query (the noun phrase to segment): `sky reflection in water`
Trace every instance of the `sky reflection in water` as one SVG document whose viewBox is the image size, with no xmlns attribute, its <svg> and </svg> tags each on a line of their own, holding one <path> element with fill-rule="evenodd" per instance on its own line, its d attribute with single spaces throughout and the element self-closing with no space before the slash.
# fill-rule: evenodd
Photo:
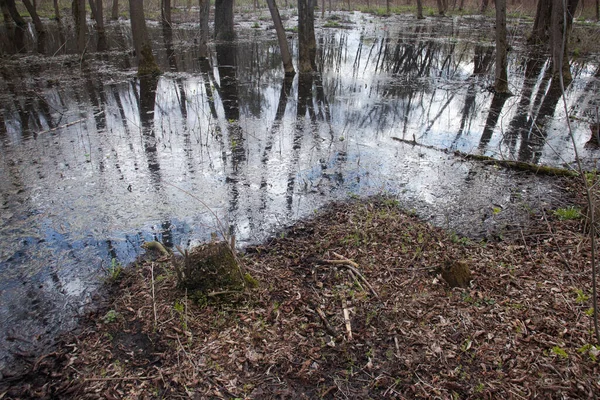
<svg viewBox="0 0 600 400">
<path fill-rule="evenodd" d="M 28 342 L 36 333 L 48 338 L 62 325 L 68 325 L 97 287 L 97 275 L 114 260 L 131 262 L 143 240 L 160 239 L 168 245 L 189 245 L 206 239 L 218 227 L 206 204 L 242 243 L 264 239 L 278 227 L 289 224 L 333 200 L 379 193 L 397 194 L 401 204 L 440 225 L 479 237 L 494 230 L 503 222 L 489 210 L 493 207 L 510 208 L 545 200 L 554 190 L 543 178 L 515 182 L 510 173 L 463 162 L 440 149 L 553 165 L 573 162 L 574 157 L 559 92 L 549 76 L 549 62 L 517 42 L 510 54 L 510 89 L 517 95 L 503 100 L 486 89 L 492 83 L 494 56 L 492 41 L 481 21 L 435 24 L 410 21 L 387 23 L 356 15 L 351 17 L 363 24 L 351 29 L 319 31 L 318 74 L 284 81 L 273 33 L 243 28 L 235 45 L 215 45 L 210 63 L 198 59 L 193 44 L 196 31 L 180 28 L 165 36 L 159 27 L 151 27 L 159 60 L 166 73 L 157 79 L 140 80 L 133 75 L 128 31 L 121 23 L 109 27 L 109 54 L 92 54 L 87 61 L 60 53 L 60 33 L 51 33 L 42 52 L 58 56 L 41 58 L 26 54 L 31 63 L 13 58 L 1 66 L 0 174 L 3 208 L 0 220 L 0 325 L 7 327 L 0 335 L 0 342 L 20 336 Z M 573 64 L 575 82 L 567 88 L 567 106 L 577 142 L 588 165 L 595 163 L 595 151 L 584 149 L 597 96 L 598 63 L 580 60 Z M 0 47 L 5 54 L 11 51 L 5 40 Z M 434 147 L 413 146 L 396 138 Z"/>
</svg>

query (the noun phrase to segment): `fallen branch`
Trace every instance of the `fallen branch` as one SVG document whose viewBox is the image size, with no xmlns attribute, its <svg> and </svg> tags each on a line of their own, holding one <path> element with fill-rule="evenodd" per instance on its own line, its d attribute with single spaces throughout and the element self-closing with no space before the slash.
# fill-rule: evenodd
<svg viewBox="0 0 600 400">
<path fill-rule="evenodd" d="M 62 125 L 42 131 L 38 132 L 38 134 L 43 134 L 52 132 L 61 129 L 66 128 L 79 123 L 83 122 L 88 118 L 86 117 L 87 118 L 82 118 L 75 121 L 70 122 L 66 124 Z M 95 117 L 104 114 L 104 111 L 101 111 L 92 115 Z"/>
<path fill-rule="evenodd" d="M 333 265 L 338 265 L 346 267 L 359 277 L 363 282 L 368 287 L 375 297 L 379 298 L 377 293 L 372 286 L 362 274 L 358 269 L 359 265 L 355 262 L 337 253 L 333 252 L 333 255 L 339 259 L 337 260 L 326 260 L 328 259 L 319 260 L 323 263 Z"/>
<path fill-rule="evenodd" d="M 338 336 L 337 332 L 332 328 L 323 311 L 317 306 L 314 306 L 315 310 L 321 319 L 324 325 L 326 330 L 334 337 Z"/>
<path fill-rule="evenodd" d="M 89 378 L 84 378 L 84 381 L 121 381 L 140 380 L 147 380 L 156 379 L 159 377 L 157 376 L 141 376 L 139 377 L 119 377 Z"/>
<path fill-rule="evenodd" d="M 351 323 L 349 314 L 349 310 L 347 306 L 346 300 L 342 300 L 342 306 L 345 325 L 347 332 L 348 335 L 347 340 L 350 341 L 352 340 L 352 334 Z"/>
<path fill-rule="evenodd" d="M 547 166 L 519 161 L 509 160 L 503 160 L 483 155 L 470 154 L 456 150 L 454 151 L 416 142 L 415 140 L 408 140 L 395 137 L 391 137 L 392 140 L 429 149 L 443 152 L 447 154 L 451 154 L 469 160 L 473 160 L 500 166 L 511 169 L 531 172 L 544 175 L 573 177 L 580 176 L 579 172 L 573 170 Z"/>
</svg>

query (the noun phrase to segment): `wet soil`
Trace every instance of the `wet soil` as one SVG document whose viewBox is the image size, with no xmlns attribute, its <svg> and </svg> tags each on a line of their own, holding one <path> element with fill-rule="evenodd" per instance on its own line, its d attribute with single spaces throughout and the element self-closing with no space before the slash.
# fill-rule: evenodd
<svg viewBox="0 0 600 400">
<path fill-rule="evenodd" d="M 121 398 L 125 395 L 145 398 L 247 398 L 252 399 L 357 398 L 589 398 L 600 390 L 597 379 L 599 350 L 591 334 L 589 239 L 580 233 L 580 221 L 559 221 L 551 213 L 536 215 L 537 224 L 504 241 L 475 242 L 435 227 L 402 210 L 395 199 L 381 197 L 333 204 L 309 219 L 299 222 L 263 244 L 247 248 L 241 259 L 246 269 L 259 281 L 259 287 L 197 306 L 178 288 L 173 268 L 166 259 L 142 262 L 126 270 L 113 287 L 113 295 L 102 311 L 91 315 L 79 331 L 65 337 L 57 350 L 36 360 L 25 375 L 5 376 L 0 391 L 4 398 Z M 445 264 L 456 261 L 468 265 L 473 277 L 468 289 L 450 288 L 441 276 Z"/>
</svg>

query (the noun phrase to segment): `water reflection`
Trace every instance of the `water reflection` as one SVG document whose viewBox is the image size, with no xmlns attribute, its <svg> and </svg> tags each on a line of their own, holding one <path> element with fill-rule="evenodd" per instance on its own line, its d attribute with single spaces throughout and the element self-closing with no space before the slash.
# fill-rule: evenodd
<svg viewBox="0 0 600 400">
<path fill-rule="evenodd" d="M 131 262 L 143 240 L 156 239 L 185 246 L 207 238 L 220 227 L 202 203 L 214 211 L 227 230 L 244 242 L 261 240 L 280 227 L 335 199 L 385 192 L 397 194 L 405 206 L 440 225 L 477 236 L 485 235 L 503 227 L 503 215 L 491 212 L 492 202 L 518 214 L 523 201 L 531 205 L 547 200 L 552 189 L 542 179 L 516 183 L 510 173 L 459 162 L 435 147 L 556 165 L 573 160 L 572 149 L 562 128 L 566 116 L 545 58 L 530 52 L 512 51 L 509 76 L 515 97 L 502 98 L 488 91 L 493 67 L 493 47 L 477 44 L 484 28 L 473 27 L 461 32 L 460 25 L 374 21 L 350 30 L 326 30 L 319 35 L 318 73 L 284 79 L 273 34 L 247 28 L 236 43 L 215 45 L 210 59 L 196 57 L 195 29 L 149 27 L 164 74 L 158 78 L 134 78 L 131 68 L 130 39 L 127 27 L 118 23 L 106 26 L 110 55 L 93 52 L 82 61 L 59 30 L 50 28 L 43 50 L 57 57 L 10 58 L 0 66 L 0 172 L 1 220 L 0 267 L 0 324 L 16 326 L 32 335 L 51 333 L 70 319 L 56 310 L 90 301 L 98 272 L 113 261 Z M 598 65 L 591 60 L 574 61 L 574 81 L 567 91 L 568 114 L 581 117 L 573 123 L 577 144 L 589 140 L 588 119 L 591 105 L 597 102 Z M 0 38 L 2 54 L 38 51 L 29 36 Z M 0 343 L 5 344 L 12 332 L 0 332 Z M 37 298 L 48 309 L 32 311 Z M 452 35 L 452 40 L 439 40 L 442 35 Z M 596 157 L 591 149 L 584 156 Z"/>
</svg>

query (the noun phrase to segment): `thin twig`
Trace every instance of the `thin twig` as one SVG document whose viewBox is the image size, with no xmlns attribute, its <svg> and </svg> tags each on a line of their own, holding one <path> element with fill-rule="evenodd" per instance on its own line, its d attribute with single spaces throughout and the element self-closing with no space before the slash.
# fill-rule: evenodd
<svg viewBox="0 0 600 400">
<path fill-rule="evenodd" d="M 140 380 L 149 380 L 158 378 L 158 376 L 142 376 L 138 377 L 109 377 L 99 378 L 101 377 L 95 378 L 84 378 L 84 381 L 119 381 Z"/>
<path fill-rule="evenodd" d="M 151 289 L 153 306 L 154 320 L 154 329 L 156 332 L 157 326 L 157 313 L 155 297 L 154 278 L 154 274 L 153 272 L 154 268 L 154 264 L 153 262 L 150 264 L 151 268 Z"/>
<path fill-rule="evenodd" d="M 320 260 L 324 263 L 334 265 L 341 265 L 349 269 L 357 275 L 368 287 L 375 297 L 379 298 L 377 293 L 372 286 L 368 281 L 362 274 L 358 269 L 359 265 L 355 262 L 337 253 L 333 252 L 333 255 L 340 260 Z"/>
<path fill-rule="evenodd" d="M 38 132 L 38 135 L 41 134 L 49 133 L 54 131 L 72 126 L 85 121 L 88 118 L 82 118 L 75 121 L 46 130 Z M 92 115 L 95 117 L 104 114 L 105 111 L 101 111 Z"/>
<path fill-rule="evenodd" d="M 345 323 L 346 330 L 348 335 L 347 336 L 347 341 L 351 341 L 353 337 L 352 334 L 351 323 L 350 318 L 349 311 L 346 300 L 342 300 L 342 307 L 343 315 Z"/>
<path fill-rule="evenodd" d="M 563 263 L 568 270 L 571 271 L 571 269 L 570 265 L 561 249 L 560 245 L 559 245 L 555 234 L 554 231 L 547 218 L 545 211 L 542 208 L 543 216 L 543 217 L 547 225 L 557 249 Z"/>
<path fill-rule="evenodd" d="M 562 68 L 563 64 L 564 51 L 566 47 L 567 7 L 566 0 L 563 0 L 563 30 L 561 48 L 558 62 L 559 68 L 559 79 L 564 111 L 567 116 L 566 121 L 569 135 L 573 145 L 578 170 L 585 190 L 587 203 L 589 211 L 591 251 L 592 286 L 593 319 L 596 342 L 600 344 L 600 330 L 598 320 L 597 278 L 596 277 L 597 273 L 596 256 L 597 251 L 595 218 L 594 205 L 590 186 L 582 166 L 573 132 L 571 127 L 566 100 Z"/>
</svg>

